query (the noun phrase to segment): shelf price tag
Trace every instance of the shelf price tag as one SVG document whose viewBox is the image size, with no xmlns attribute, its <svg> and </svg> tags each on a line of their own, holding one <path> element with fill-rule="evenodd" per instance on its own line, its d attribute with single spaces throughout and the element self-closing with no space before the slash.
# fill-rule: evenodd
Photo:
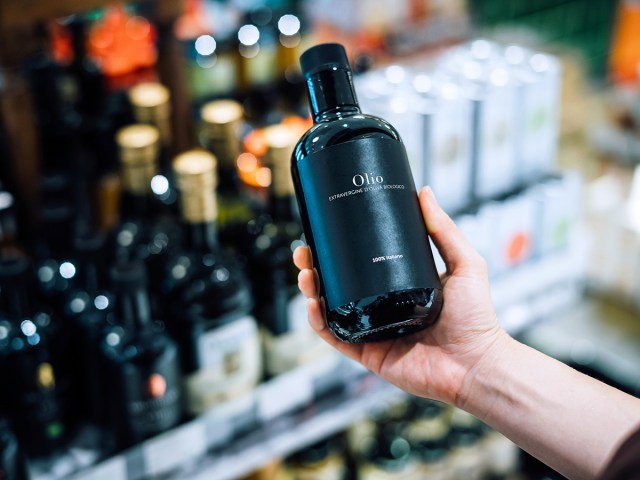
<svg viewBox="0 0 640 480">
<path fill-rule="evenodd" d="M 75 480 L 127 480 L 128 477 L 126 460 L 123 455 L 118 455 L 78 474 L 72 477 Z"/>
<path fill-rule="evenodd" d="M 147 442 L 143 446 L 143 452 L 147 475 L 157 475 L 167 472 L 191 459 L 204 454 L 207 449 L 205 431 L 204 427 L 200 422 L 195 422 L 178 428 L 164 434 Z"/>
<path fill-rule="evenodd" d="M 302 369 L 283 374 L 264 384 L 258 393 L 258 414 L 260 419 L 264 421 L 268 421 L 301 406 L 305 405 L 313 399 L 313 384 L 312 379 L 307 370 Z"/>
</svg>

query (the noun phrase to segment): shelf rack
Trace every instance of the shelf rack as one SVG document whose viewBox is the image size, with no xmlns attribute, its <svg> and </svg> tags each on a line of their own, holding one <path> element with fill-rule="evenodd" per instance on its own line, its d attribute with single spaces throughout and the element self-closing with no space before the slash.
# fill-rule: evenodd
<svg viewBox="0 0 640 480">
<path fill-rule="evenodd" d="M 96 454 L 83 456 L 67 454 L 67 464 L 75 462 L 74 470 L 61 471 L 50 464 L 36 464 L 33 480 L 57 480 L 61 478 L 76 480 L 136 480 L 149 477 L 230 480 L 238 478 L 276 458 L 283 457 L 346 428 L 358 419 L 384 407 L 405 394 L 348 359 L 337 354 L 288 372 L 258 386 L 253 392 L 214 408 L 202 416 L 96 464 Z M 536 322 L 547 319 L 576 304 L 581 297 L 586 255 L 585 246 L 574 241 L 568 247 L 522 265 L 492 282 L 493 300 L 503 327 L 512 335 L 517 335 Z"/>
</svg>

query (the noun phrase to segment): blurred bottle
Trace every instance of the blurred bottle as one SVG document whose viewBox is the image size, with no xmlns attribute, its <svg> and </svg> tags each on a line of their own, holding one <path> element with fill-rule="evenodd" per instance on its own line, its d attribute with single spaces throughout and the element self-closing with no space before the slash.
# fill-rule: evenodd
<svg viewBox="0 0 640 480">
<path fill-rule="evenodd" d="M 420 470 L 426 479 L 443 480 L 448 478 L 449 466 L 447 460 L 448 451 L 447 438 L 450 429 L 449 420 L 449 408 L 445 405 L 431 400 L 417 399 L 414 403 L 414 408 L 409 423 L 403 430 L 404 435 L 410 443 L 419 460 Z"/>
<path fill-rule="evenodd" d="M 0 403 L 2 412 L 13 424 L 17 435 L 28 454 L 35 456 L 49 455 L 66 442 L 74 427 L 71 366 L 69 362 L 69 343 L 57 320 L 36 307 L 31 263 L 24 255 L 0 260 Z"/>
<path fill-rule="evenodd" d="M 74 98 L 74 108 L 88 123 L 103 111 L 106 98 L 106 93 L 103 75 L 97 64 L 88 56 L 87 48 L 88 40 L 87 23 L 81 15 L 73 15 L 65 22 L 70 33 L 73 55 L 70 63 L 66 69 L 69 76 Z"/>
<path fill-rule="evenodd" d="M 0 419 L 0 478 L 4 480 L 26 480 L 29 478 L 26 460 L 19 444 L 15 436 L 9 427 L 8 423 L 4 419 Z"/>
<path fill-rule="evenodd" d="M 110 328 L 103 340 L 101 349 L 105 359 L 105 376 L 103 380 L 107 386 L 108 396 L 107 400 L 109 424 L 114 429 L 117 448 L 125 448 L 164 431 L 176 425 L 182 417 L 182 384 L 177 346 L 164 331 L 164 326 L 152 318 L 146 284 L 146 274 L 142 263 L 135 261 L 116 265 L 110 272 L 113 290 L 115 294 L 115 326 Z"/>
<path fill-rule="evenodd" d="M 334 436 L 316 443 L 297 452 L 286 459 L 286 466 L 277 478 L 280 480 L 344 480 L 347 473 L 347 468 L 345 462 L 343 441 L 341 437 Z"/>
<path fill-rule="evenodd" d="M 238 30 L 237 35 L 238 39 L 239 93 L 244 99 L 244 105 L 248 116 L 257 121 L 263 120 L 275 109 L 277 101 L 277 47 L 278 43 L 276 31 L 272 22 L 261 20 L 265 15 L 249 15 L 244 18 L 245 22 Z M 253 17 L 258 21 L 258 26 L 252 22 Z"/>
<path fill-rule="evenodd" d="M 302 243 L 302 229 L 299 223 L 290 168 L 291 156 L 298 137 L 291 129 L 283 125 L 276 125 L 265 128 L 267 148 L 264 160 L 271 170 L 271 183 L 269 203 L 269 218 L 255 238 L 250 256 L 250 265 L 256 298 L 256 315 L 263 329 L 265 356 L 265 368 L 267 375 L 274 376 L 316 359 L 330 352 L 309 327 L 306 312 L 306 301 L 297 288 L 297 274 L 291 260 L 292 251 Z"/>
<path fill-rule="evenodd" d="M 201 131 L 201 144 L 216 156 L 217 162 L 217 169 L 218 183 L 217 190 L 219 209 L 217 221 L 226 242 L 233 245 L 238 243 L 237 235 L 239 226 L 247 223 L 253 216 L 252 206 L 240 180 L 237 168 L 237 162 L 241 152 L 241 138 L 243 123 L 243 108 L 241 104 L 233 100 L 225 99 L 206 103 L 201 110 L 201 115 L 203 123 Z"/>
<path fill-rule="evenodd" d="M 178 214 L 177 193 L 171 167 L 172 140 L 171 135 L 171 115 L 170 92 L 168 88 L 158 82 L 143 82 L 129 89 L 128 96 L 131 103 L 136 123 L 154 125 L 159 131 L 159 158 L 158 162 L 159 172 L 151 178 L 151 188 L 154 195 L 173 213 Z"/>
<path fill-rule="evenodd" d="M 260 350 L 256 321 L 250 314 L 253 304 L 249 282 L 237 261 L 220 248 L 217 237 L 217 207 L 215 188 L 217 182 L 214 156 L 203 150 L 192 150 L 175 157 L 174 168 L 180 195 L 184 241 L 181 249 L 173 254 L 165 265 L 162 295 L 169 300 L 167 324 L 181 347 L 183 371 L 187 376 L 185 380 L 187 412 L 192 415 L 198 415 L 215 405 L 249 391 L 257 384 L 260 376 Z"/>
<path fill-rule="evenodd" d="M 179 229 L 176 223 L 172 220 L 165 207 L 154 194 L 152 190 L 152 181 L 158 172 L 158 159 L 160 144 L 160 137 L 158 129 L 150 125 L 135 124 L 118 130 L 116 138 L 120 153 L 123 188 L 120 204 L 121 221 L 114 233 L 115 256 L 117 261 L 125 261 L 135 259 L 143 260 L 148 270 L 150 289 L 153 295 L 159 287 L 156 283 L 160 280 L 162 267 L 170 245 L 179 243 Z"/>
<path fill-rule="evenodd" d="M 418 467 L 418 463 L 407 439 L 398 434 L 398 424 L 392 423 L 379 428 L 375 437 L 370 443 L 364 457 L 360 459 L 358 470 L 358 479 L 363 480 L 417 480 L 423 477 Z"/>
<path fill-rule="evenodd" d="M 470 414 L 460 409 L 455 408 L 452 412 L 451 419 L 451 429 L 447 441 L 450 451 L 450 468 L 453 478 L 461 478 L 472 480 L 483 478 L 486 471 L 486 459 L 481 442 L 482 434 L 482 426 L 481 422 Z"/>
<path fill-rule="evenodd" d="M 104 424 L 106 420 L 106 407 L 105 402 L 106 390 L 103 379 L 100 374 L 102 366 L 99 350 L 108 325 L 114 302 L 113 295 L 105 288 L 107 284 L 106 273 L 106 235 L 87 232 L 77 236 L 74 240 L 75 259 L 72 264 L 76 270 L 74 285 L 70 288 L 64 304 L 64 314 L 73 330 L 72 339 L 72 354 L 77 365 L 76 378 L 79 400 L 77 415 L 94 424 Z"/>
</svg>

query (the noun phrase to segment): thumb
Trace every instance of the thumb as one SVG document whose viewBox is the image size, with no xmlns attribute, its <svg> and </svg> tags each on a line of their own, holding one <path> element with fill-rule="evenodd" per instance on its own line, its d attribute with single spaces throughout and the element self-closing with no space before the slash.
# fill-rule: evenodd
<svg viewBox="0 0 640 480">
<path fill-rule="evenodd" d="M 475 266 L 481 260 L 480 256 L 470 244 L 452 220 L 438 204 L 434 194 L 430 187 L 427 186 L 422 188 L 419 194 L 419 200 L 423 216 L 428 233 L 437 248 L 445 263 L 447 268 L 447 273 L 451 273 Z"/>
</svg>

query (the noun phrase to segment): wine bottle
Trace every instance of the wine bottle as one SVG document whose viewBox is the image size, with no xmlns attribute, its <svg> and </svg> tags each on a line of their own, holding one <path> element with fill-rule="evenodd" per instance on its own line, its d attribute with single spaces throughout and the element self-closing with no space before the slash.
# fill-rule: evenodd
<svg viewBox="0 0 640 480">
<path fill-rule="evenodd" d="M 174 183 L 173 173 L 171 167 L 171 148 L 172 142 L 171 119 L 171 97 L 169 89 L 165 86 L 156 82 L 143 82 L 131 88 L 128 92 L 128 96 L 136 123 L 153 125 L 158 129 L 159 137 L 159 147 L 158 174 L 152 178 L 151 183 L 152 191 L 165 206 L 173 213 L 177 213 L 177 194 Z"/>
<path fill-rule="evenodd" d="M 256 315 L 263 329 L 265 372 L 270 376 L 274 376 L 332 353 L 314 333 L 307 323 L 306 301 L 297 288 L 297 272 L 291 260 L 292 249 L 302 244 L 302 229 L 299 223 L 290 171 L 290 161 L 297 139 L 295 134 L 284 125 L 275 125 L 265 128 L 266 150 L 265 161 L 271 169 L 272 179 L 269 203 L 270 221 L 263 225 L 260 233 L 255 238 L 250 257 L 250 263 L 256 298 Z"/>
<path fill-rule="evenodd" d="M 261 373 L 259 340 L 256 322 L 250 313 L 253 306 L 250 284 L 238 262 L 219 247 L 216 232 L 215 157 L 204 150 L 192 150 L 177 156 L 173 162 L 179 190 L 185 241 L 183 248 L 172 257 L 165 268 L 166 274 L 162 292 L 172 306 L 168 325 L 181 348 L 183 370 L 187 376 L 185 380 L 187 410 L 192 415 L 201 414 L 212 406 L 248 391 L 257 384 Z"/>
<path fill-rule="evenodd" d="M 177 425 L 182 416 L 182 389 L 178 351 L 175 343 L 163 330 L 162 323 L 152 320 L 146 285 L 146 274 L 142 262 L 135 261 L 117 264 L 110 271 L 112 286 L 115 295 L 115 321 L 118 325 L 110 328 L 104 337 L 101 350 L 104 356 L 106 376 L 104 380 L 109 385 L 108 416 L 110 423 L 115 430 L 115 437 L 118 448 L 125 448 Z"/>
<path fill-rule="evenodd" d="M 79 402 L 77 415 L 96 425 L 102 424 L 106 421 L 105 388 L 103 381 L 99 373 L 102 367 L 99 350 L 101 342 L 109 325 L 114 303 L 113 294 L 105 288 L 107 282 L 104 274 L 106 270 L 106 235 L 86 232 L 76 236 L 74 240 L 75 259 L 73 264 L 76 269 L 75 281 L 65 299 L 63 313 L 72 329 L 73 354 L 76 366 L 76 376 Z"/>
<path fill-rule="evenodd" d="M 230 236 L 228 243 L 235 243 L 235 236 L 233 231 L 238 229 L 237 225 L 243 225 L 253 217 L 252 205 L 242 186 L 238 173 L 236 164 L 241 151 L 241 143 L 240 138 L 244 112 L 241 104 L 233 100 L 225 99 L 207 102 L 200 111 L 203 123 L 201 133 L 201 144 L 216 157 L 218 182 L 217 192 L 219 205 L 217 222 L 223 234 Z"/>
<path fill-rule="evenodd" d="M 7 480 L 27 480 L 28 476 L 28 471 L 25 457 L 21 448 L 15 436 L 5 419 L 0 419 L 0 479 Z"/>
<path fill-rule="evenodd" d="M 379 427 L 374 438 L 367 446 L 365 456 L 361 459 L 358 469 L 358 478 L 364 480 L 416 480 L 421 477 L 415 453 L 406 438 L 399 434 L 397 424 L 393 423 Z"/>
<path fill-rule="evenodd" d="M 404 147 L 396 130 L 384 120 L 361 113 L 357 102 L 346 52 L 340 44 L 323 44 L 311 48 L 302 55 L 301 62 L 315 124 L 298 142 L 292 160 L 292 173 L 306 239 L 311 249 L 320 281 L 320 293 L 326 300 L 328 326 L 339 339 L 353 344 L 391 339 L 421 330 L 435 322 L 442 306 L 442 289 L 435 266 Z"/>
<path fill-rule="evenodd" d="M 286 461 L 286 471 L 290 472 L 291 478 L 298 480 L 341 480 L 345 479 L 347 473 L 347 469 L 343 453 L 344 449 L 343 440 L 340 436 L 333 436 L 305 448 L 288 457 Z"/>
<path fill-rule="evenodd" d="M 144 261 L 149 275 L 150 292 L 156 292 L 158 287 L 156 283 L 159 279 L 162 266 L 171 245 L 179 242 L 179 228 L 166 211 L 165 207 L 153 193 L 151 183 L 158 170 L 158 157 L 160 136 L 158 129 L 150 125 L 136 124 L 121 128 L 115 136 L 119 149 L 122 168 L 123 188 L 120 208 L 122 220 L 114 234 L 115 256 L 118 261 L 137 259 Z"/>
<path fill-rule="evenodd" d="M 37 456 L 49 454 L 64 444 L 73 429 L 73 410 L 70 369 L 67 338 L 56 319 L 36 308 L 33 293 L 34 285 L 32 265 L 24 255 L 0 260 L 0 407 L 2 414 L 11 420 L 17 435 L 27 454 Z"/>
</svg>

